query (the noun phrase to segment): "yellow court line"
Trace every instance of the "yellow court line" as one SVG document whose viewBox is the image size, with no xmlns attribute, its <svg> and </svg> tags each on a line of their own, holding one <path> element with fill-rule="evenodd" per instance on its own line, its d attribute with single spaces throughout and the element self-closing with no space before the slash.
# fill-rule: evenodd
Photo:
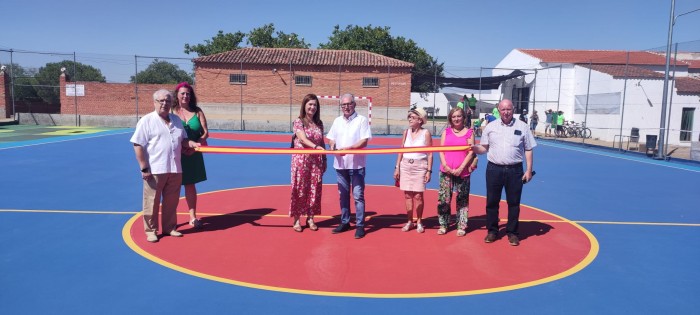
<svg viewBox="0 0 700 315">
<path fill-rule="evenodd" d="M 700 227 L 700 223 L 685 223 L 663 222 L 641 222 L 619 221 L 605 221 L 575 220 L 527 219 L 519 219 L 520 222 L 562 223 L 594 224 L 623 225 L 635 225 L 658 226 L 679 226 Z M 35 209 L 31 210 L 15 209 L 0 209 L 0 212 L 31 213 L 53 213 L 76 214 L 115 214 L 132 215 L 139 214 L 141 211 L 101 211 L 79 210 L 49 210 Z M 201 216 L 219 216 L 223 215 L 253 217 L 258 217 L 259 215 L 249 213 L 241 214 L 227 214 L 215 213 L 197 212 Z M 289 218 L 289 215 L 277 214 L 266 214 L 262 217 L 285 218 Z M 377 215 L 375 216 L 366 216 L 367 221 L 372 218 L 379 219 L 395 219 L 393 218 L 385 218 L 384 215 Z M 316 218 L 331 219 L 335 216 L 327 215 L 315 215 Z M 178 215 L 190 215 L 186 212 L 179 212 Z M 485 219 L 469 219 L 476 221 L 485 221 Z"/>
</svg>

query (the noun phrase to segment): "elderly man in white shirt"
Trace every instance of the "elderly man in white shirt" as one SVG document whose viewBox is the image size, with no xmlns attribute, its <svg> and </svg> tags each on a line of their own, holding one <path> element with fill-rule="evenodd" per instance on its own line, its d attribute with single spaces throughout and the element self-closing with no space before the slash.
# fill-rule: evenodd
<svg viewBox="0 0 700 315">
<path fill-rule="evenodd" d="M 484 242 L 491 243 L 498 239 L 499 204 L 502 192 L 505 187 L 506 199 L 508 206 L 508 216 L 506 231 L 510 245 L 518 246 L 520 242 L 518 233 L 519 223 L 520 203 L 523 185 L 531 180 L 533 173 L 533 149 L 537 144 L 527 123 L 513 118 L 513 103 L 509 100 L 504 98 L 497 106 L 501 119 L 488 124 L 483 131 L 480 144 L 472 147 L 473 152 L 480 154 L 488 153 L 488 163 L 486 171 L 487 198 L 486 211 L 487 215 L 486 224 L 488 232 Z M 527 163 L 523 171 L 523 159 Z"/>
<path fill-rule="evenodd" d="M 197 148 L 199 144 L 188 139 L 181 120 L 177 115 L 170 113 L 173 98 L 169 90 L 161 89 L 153 94 L 154 111 L 141 118 L 138 122 L 134 133 L 130 140 L 133 144 L 137 161 L 140 167 L 143 181 L 143 216 L 145 233 L 149 242 L 158 242 L 157 234 L 159 226 L 159 211 L 162 198 L 162 233 L 181 238 L 182 234 L 176 230 L 177 223 L 176 212 L 182 179 L 181 152 Z"/>
<path fill-rule="evenodd" d="M 362 154 L 343 154 L 339 152 L 334 159 L 334 167 L 336 171 L 340 198 L 341 218 L 341 224 L 332 231 L 335 234 L 350 230 L 350 190 L 351 184 L 356 210 L 356 225 L 355 238 L 360 239 L 365 236 L 364 223 L 365 201 L 364 197 L 365 179 L 366 156 Z M 355 111 L 356 103 L 353 94 L 344 94 L 341 98 L 341 107 L 343 114 L 335 119 L 327 135 L 331 150 L 361 149 L 366 147 L 371 136 L 371 132 L 368 119 Z"/>
</svg>

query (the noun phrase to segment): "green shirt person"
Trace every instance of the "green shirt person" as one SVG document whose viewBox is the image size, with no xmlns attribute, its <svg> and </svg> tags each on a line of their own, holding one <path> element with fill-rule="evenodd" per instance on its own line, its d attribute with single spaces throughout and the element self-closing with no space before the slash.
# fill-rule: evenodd
<svg viewBox="0 0 700 315">
<path fill-rule="evenodd" d="M 496 120 L 500 119 L 500 114 L 497 107 L 494 107 L 493 111 L 492 109 L 492 114 L 496 119 Z"/>
<path fill-rule="evenodd" d="M 474 96 L 474 94 L 471 94 L 471 96 L 468 100 L 469 106 L 472 110 L 475 110 L 476 108 L 477 100 Z"/>
</svg>

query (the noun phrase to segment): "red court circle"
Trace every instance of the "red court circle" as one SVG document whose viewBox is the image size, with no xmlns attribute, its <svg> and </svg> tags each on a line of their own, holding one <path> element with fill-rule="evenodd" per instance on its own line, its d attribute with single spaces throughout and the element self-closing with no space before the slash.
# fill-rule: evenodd
<svg viewBox="0 0 700 315">
<path fill-rule="evenodd" d="M 479 294 L 523 288 L 560 279 L 581 270 L 594 259 L 598 251 L 598 243 L 592 234 L 577 224 L 550 213 L 522 205 L 520 230 L 522 239 L 520 247 L 510 246 L 505 237 L 492 244 L 484 244 L 485 228 L 484 197 L 472 195 L 470 199 L 469 226 L 467 236 L 457 238 L 454 230 L 445 235 L 437 235 L 436 205 L 438 192 L 429 189 L 425 194 L 427 231 L 423 234 L 399 231 L 405 222 L 402 194 L 396 187 L 368 185 L 366 191 L 367 237 L 356 241 L 353 231 L 333 235 L 330 230 L 338 223 L 338 195 L 334 185 L 324 185 L 321 216 L 317 217 L 318 231 L 305 230 L 301 233 L 293 231 L 288 213 L 290 188 L 286 185 L 242 188 L 200 194 L 198 202 L 198 211 L 205 227 L 196 230 L 185 224 L 178 229 L 185 234 L 183 238 L 164 237 L 156 244 L 146 242 L 140 214 L 135 215 L 125 226 L 123 236 L 129 246 L 143 256 L 165 266 L 193 275 L 217 281 L 261 289 L 319 295 L 373 297 L 429 297 Z M 178 209 L 178 222 L 187 222 L 187 208 L 183 199 Z M 503 225 L 506 209 L 502 202 L 501 219 Z"/>
</svg>

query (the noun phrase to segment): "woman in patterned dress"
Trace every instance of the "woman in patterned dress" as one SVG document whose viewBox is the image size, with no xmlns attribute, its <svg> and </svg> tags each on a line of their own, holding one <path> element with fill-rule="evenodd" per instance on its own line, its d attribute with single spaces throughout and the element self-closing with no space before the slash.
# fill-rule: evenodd
<svg viewBox="0 0 700 315">
<path fill-rule="evenodd" d="M 477 161 L 473 151 L 464 151 L 439 152 L 441 164 L 440 171 L 438 205 L 438 216 L 440 227 L 437 233 L 441 235 L 445 234 L 449 226 L 451 213 L 450 206 L 453 191 L 457 192 L 456 200 L 457 236 L 461 237 L 466 234 L 470 187 L 470 174 L 476 167 Z M 441 139 L 441 146 L 474 145 L 475 137 L 471 128 L 466 128 L 465 123 L 465 114 L 463 110 L 459 108 L 453 108 L 448 115 L 448 120 L 449 126 L 442 132 Z"/>
<path fill-rule="evenodd" d="M 202 109 L 197 106 L 197 101 L 192 87 L 186 82 L 182 82 L 175 87 L 175 101 L 172 112 L 178 115 L 183 122 L 184 128 L 190 140 L 200 143 L 202 145 L 207 145 L 208 131 L 206 118 Z M 207 180 L 206 173 L 202 152 L 185 152 L 181 157 L 182 169 L 182 184 L 185 188 L 185 198 L 188 206 L 190 218 L 189 223 L 192 227 L 199 228 L 201 224 L 196 215 L 197 199 L 197 192 L 195 184 Z"/>
<path fill-rule="evenodd" d="M 303 231 L 300 222 L 300 216 L 305 215 L 308 228 L 314 231 L 319 230 L 314 221 L 314 216 L 321 213 L 322 177 L 326 169 L 326 156 L 322 154 L 292 154 L 291 165 L 291 199 L 289 215 L 293 218 L 293 229 L 298 232 Z M 304 97 L 301 105 L 300 114 L 293 124 L 293 131 L 296 136 L 294 142 L 294 148 L 306 148 L 320 150 L 325 150 L 324 133 L 323 123 L 320 118 L 320 107 L 318 97 L 313 94 L 309 94 Z"/>
</svg>

